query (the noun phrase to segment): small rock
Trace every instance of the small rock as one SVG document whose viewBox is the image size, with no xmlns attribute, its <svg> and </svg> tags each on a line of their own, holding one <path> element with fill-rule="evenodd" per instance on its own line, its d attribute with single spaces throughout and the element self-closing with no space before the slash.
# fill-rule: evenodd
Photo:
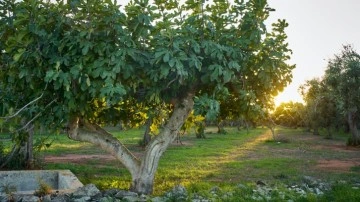
<svg viewBox="0 0 360 202">
<path fill-rule="evenodd" d="M 103 195 L 105 197 L 110 196 L 114 196 L 121 190 L 117 189 L 109 189 L 105 191 L 104 190 Z"/>
<path fill-rule="evenodd" d="M 122 190 L 119 190 L 115 195 L 114 197 L 120 199 L 122 199 L 128 196 L 138 197 L 138 194 L 134 192 Z"/>
<path fill-rule="evenodd" d="M 264 181 L 258 180 L 256 183 L 257 185 L 262 186 L 266 186 L 266 183 L 262 182 Z"/>
<path fill-rule="evenodd" d="M 142 194 L 139 196 L 140 200 L 145 201 L 149 201 L 150 197 L 144 194 Z"/>
<path fill-rule="evenodd" d="M 71 200 L 74 202 L 86 202 L 90 200 L 92 198 L 89 196 L 83 196 L 83 197 Z"/>
<path fill-rule="evenodd" d="M 191 202 L 206 202 L 217 201 L 214 199 L 215 200 L 204 199 L 192 199 Z"/>
<path fill-rule="evenodd" d="M 46 195 L 44 196 L 43 196 L 41 201 L 44 202 L 51 202 L 51 196 L 50 195 Z"/>
<path fill-rule="evenodd" d="M 139 198 L 140 197 L 135 196 L 125 196 L 122 200 L 122 201 L 129 202 L 141 202 L 144 201 Z"/>
<path fill-rule="evenodd" d="M 310 186 L 310 185 L 314 185 L 318 183 L 318 182 L 315 178 L 308 176 L 304 176 L 303 179 L 304 183 L 305 183 Z"/>
<path fill-rule="evenodd" d="M 120 202 L 120 200 L 118 199 L 107 196 L 108 197 L 103 197 L 99 199 L 99 202 Z"/>
<path fill-rule="evenodd" d="M 339 180 L 338 183 L 341 184 L 346 184 L 348 183 L 344 180 Z"/>
<path fill-rule="evenodd" d="M 60 194 L 58 195 L 53 198 L 52 198 L 51 202 L 69 202 L 70 200 L 70 199 L 69 195 L 65 194 Z"/>
<path fill-rule="evenodd" d="M 360 187 L 360 183 L 354 183 L 353 186 L 358 187 Z"/>
<path fill-rule="evenodd" d="M 70 196 L 67 194 L 59 194 L 57 195 L 51 199 L 51 202 L 69 202 L 70 200 Z"/>
<path fill-rule="evenodd" d="M 166 197 L 170 199 L 176 199 L 176 201 L 186 201 L 187 199 L 187 192 L 185 188 L 186 187 L 180 186 L 182 185 L 178 185 L 176 186 L 169 192 L 165 194 Z"/>
<path fill-rule="evenodd" d="M 246 186 L 242 184 L 238 184 L 237 187 L 238 188 L 242 189 L 246 189 L 247 187 Z"/>
<path fill-rule="evenodd" d="M 315 188 L 315 194 L 319 195 L 323 195 L 323 193 L 319 188 Z"/>
<path fill-rule="evenodd" d="M 168 201 L 168 199 L 161 197 L 155 197 L 151 199 L 151 202 L 164 202 Z"/>
<path fill-rule="evenodd" d="M 73 197 L 77 198 L 81 198 L 87 196 L 92 197 L 98 194 L 102 194 L 101 193 L 97 187 L 93 184 L 90 184 L 86 185 L 77 189 L 73 194 Z"/>
<path fill-rule="evenodd" d="M 0 202 L 7 202 L 8 200 L 8 195 L 4 193 L 0 192 Z"/>
<path fill-rule="evenodd" d="M 217 193 L 221 191 L 220 187 L 216 186 L 215 186 L 210 189 L 210 193 Z"/>
<path fill-rule="evenodd" d="M 17 201 L 35 202 L 41 201 L 40 200 L 40 198 L 36 196 L 32 195 L 24 195 L 26 196 L 22 196 L 20 200 Z"/>
</svg>

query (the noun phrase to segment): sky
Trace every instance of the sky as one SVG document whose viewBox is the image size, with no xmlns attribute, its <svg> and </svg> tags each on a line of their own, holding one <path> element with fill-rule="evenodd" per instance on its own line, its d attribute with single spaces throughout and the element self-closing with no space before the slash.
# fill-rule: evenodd
<svg viewBox="0 0 360 202">
<path fill-rule="evenodd" d="M 293 53 L 290 64 L 296 64 L 296 68 L 293 71 L 293 81 L 276 99 L 276 103 L 292 101 L 303 101 L 298 91 L 299 86 L 307 80 L 317 77 L 323 76 L 328 60 L 341 51 L 343 45 L 352 44 L 355 50 L 360 50 L 360 0 L 268 0 L 269 6 L 277 10 L 270 14 L 269 22 L 274 22 L 278 19 L 286 19 L 290 26 L 286 29 L 289 46 Z"/>
<path fill-rule="evenodd" d="M 290 24 L 286 31 L 288 38 L 289 47 L 294 52 L 288 64 L 296 64 L 296 68 L 293 71 L 293 79 L 291 84 L 281 93 L 275 99 L 276 104 L 283 102 L 293 101 L 302 102 L 302 98 L 298 91 L 299 86 L 307 80 L 322 76 L 326 68 L 328 60 L 341 51 L 343 45 L 352 44 L 355 50 L 360 50 L 360 0 L 268 0 L 268 5 L 277 11 L 271 13 L 267 22 L 269 25 L 279 19 L 284 19 Z M 128 0 L 120 0 L 121 4 L 125 5 Z"/>
</svg>

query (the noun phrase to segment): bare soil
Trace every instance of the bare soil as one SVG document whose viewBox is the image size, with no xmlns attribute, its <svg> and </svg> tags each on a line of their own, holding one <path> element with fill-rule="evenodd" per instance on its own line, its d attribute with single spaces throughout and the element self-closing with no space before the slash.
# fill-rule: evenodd
<svg viewBox="0 0 360 202">
<path fill-rule="evenodd" d="M 350 172 L 351 168 L 355 167 L 360 166 L 360 147 L 347 146 L 344 140 L 338 139 L 326 139 L 322 136 L 317 136 L 310 134 L 305 134 L 303 135 L 298 135 L 295 141 L 297 141 L 300 145 L 298 149 L 304 153 L 307 157 L 312 158 L 316 160 L 316 164 L 312 165 L 311 169 L 320 171 L 335 172 Z"/>
<path fill-rule="evenodd" d="M 316 168 L 325 170 L 330 171 L 328 170 L 332 171 L 337 172 L 335 171 L 348 172 L 350 171 L 352 167 L 359 166 L 360 166 L 360 158 L 353 158 L 355 159 L 345 160 L 337 160 L 333 159 L 329 160 L 319 160 L 317 163 Z"/>
<path fill-rule="evenodd" d="M 94 155 L 95 154 L 91 155 L 70 154 L 66 154 L 68 155 L 57 156 L 49 155 L 45 157 L 45 161 L 48 163 L 81 163 L 79 164 L 85 163 L 90 160 L 112 161 L 113 161 L 117 160 L 111 155 L 98 154 Z"/>
</svg>

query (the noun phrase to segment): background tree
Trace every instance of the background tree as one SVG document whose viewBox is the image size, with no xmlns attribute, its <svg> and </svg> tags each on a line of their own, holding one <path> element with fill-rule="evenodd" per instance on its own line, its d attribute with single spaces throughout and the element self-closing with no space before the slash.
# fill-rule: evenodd
<svg viewBox="0 0 360 202">
<path fill-rule="evenodd" d="M 360 135 L 357 128 L 359 115 L 360 97 L 360 56 L 351 45 L 345 45 L 341 53 L 334 56 L 334 58 L 330 59 L 327 68 L 325 72 L 324 80 L 328 87 L 334 101 L 340 113 L 341 113 L 347 117 L 347 122 L 351 133 L 351 137 L 348 143 L 351 145 L 360 145 Z"/>
<path fill-rule="evenodd" d="M 275 110 L 272 114 L 274 118 L 274 122 L 279 125 L 295 128 L 303 126 L 303 119 L 302 114 L 304 109 L 304 105 L 302 103 L 289 101 L 291 102 L 280 103 L 282 104 L 278 105 Z"/>
<path fill-rule="evenodd" d="M 25 103 L 40 97 L 32 106 L 36 114 L 42 113 L 36 120 L 46 127 L 61 127 L 66 124 L 69 138 L 92 143 L 115 156 L 130 172 L 132 178 L 131 191 L 148 194 L 152 192 L 154 178 L 160 158 L 170 144 L 176 137 L 188 116 L 194 108 L 194 98 L 199 113 L 205 116 L 211 116 L 217 113 L 219 104 L 230 95 L 239 96 L 239 104 L 254 106 L 266 103 L 290 82 L 292 66 L 285 63 L 291 53 L 287 47 L 285 29 L 287 25 L 284 20 L 276 23 L 272 32 L 268 32 L 264 23 L 272 9 L 268 7 L 266 0 L 235 1 L 231 4 L 226 1 L 205 2 L 189 0 L 185 2 L 157 0 L 150 4 L 147 0 L 135 0 L 126 5 L 124 11 L 111 1 L 93 0 L 46 2 L 38 0 L 28 0 L 20 2 L 6 0 L 1 3 L 0 17 L 1 43 L 1 67 L 0 78 L 4 83 L 3 87 L 10 90 L 15 95 L 22 95 Z M 132 110 L 121 109 L 121 103 L 134 102 L 139 106 L 151 102 L 156 106 L 163 105 L 171 105 L 171 110 L 158 135 L 153 138 L 147 146 L 141 159 L 135 156 L 117 139 L 100 126 L 105 123 L 119 122 L 115 118 L 119 112 L 133 113 Z M 33 121 L 34 114 L 23 116 Z M 242 97 L 246 97 L 249 102 L 242 102 Z M 135 117 L 131 115 L 122 117 Z"/>
<path fill-rule="evenodd" d="M 312 130 L 314 135 L 319 135 L 319 127 L 321 127 L 321 121 L 322 117 L 319 109 L 321 106 L 323 100 L 323 96 L 321 80 L 319 79 L 311 79 L 313 80 L 308 80 L 304 85 L 300 86 L 300 93 L 302 94 L 303 98 L 306 103 L 306 108 L 304 112 L 305 122 L 306 123 L 307 123 L 309 129 Z"/>
<path fill-rule="evenodd" d="M 328 138 L 332 138 L 331 128 L 335 128 L 338 129 L 343 127 L 343 120 L 346 119 L 348 127 L 352 135 L 348 143 L 351 145 L 359 145 L 359 134 L 357 129 L 358 115 L 358 107 L 360 103 L 360 93 L 357 86 L 360 86 L 359 74 L 360 72 L 360 57 L 350 45 L 344 47 L 341 53 L 330 59 L 324 76 L 322 79 L 313 79 L 308 81 L 300 87 L 300 90 L 306 103 L 305 117 L 309 120 L 309 124 L 314 131 L 314 133 L 318 133 L 318 128 L 321 127 L 326 128 Z"/>
</svg>

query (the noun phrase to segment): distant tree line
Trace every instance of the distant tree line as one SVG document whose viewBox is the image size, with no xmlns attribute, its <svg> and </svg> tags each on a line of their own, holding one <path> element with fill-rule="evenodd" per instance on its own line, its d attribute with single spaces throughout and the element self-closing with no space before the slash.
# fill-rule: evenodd
<svg viewBox="0 0 360 202">
<path fill-rule="evenodd" d="M 325 129 L 327 138 L 332 138 L 334 131 L 343 130 L 351 134 L 348 140 L 348 145 L 360 145 L 360 136 L 358 131 L 359 121 L 360 91 L 360 56 L 351 45 L 346 45 L 341 52 L 329 60 L 324 76 L 321 78 L 315 78 L 307 81 L 300 86 L 299 90 L 305 102 L 304 104 L 290 102 L 279 105 L 272 115 L 276 124 L 291 127 L 305 127 L 315 135 L 319 135 L 319 129 Z"/>
</svg>

